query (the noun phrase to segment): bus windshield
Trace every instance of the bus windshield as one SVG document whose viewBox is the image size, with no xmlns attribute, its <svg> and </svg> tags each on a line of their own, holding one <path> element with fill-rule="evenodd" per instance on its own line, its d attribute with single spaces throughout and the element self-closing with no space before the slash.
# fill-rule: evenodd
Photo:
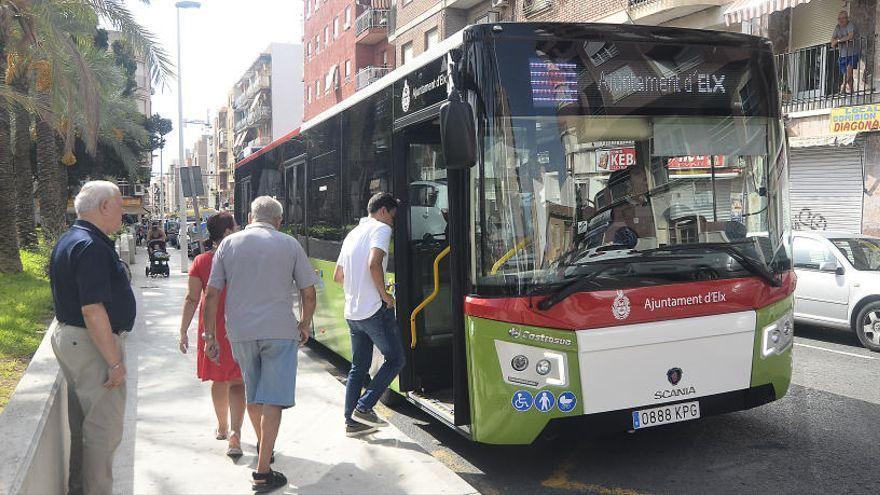
<svg viewBox="0 0 880 495">
<path fill-rule="evenodd" d="M 650 53 L 635 44 L 534 42 L 528 59 L 509 54 L 498 59 L 500 78 L 527 82 L 519 95 L 515 89 L 495 98 L 504 101 L 481 131 L 483 154 L 474 202 L 480 214 L 476 234 L 478 244 L 476 286 L 481 293 L 524 295 L 555 291 L 580 279 L 588 279 L 582 290 L 598 290 L 759 275 L 772 282 L 771 274 L 786 268 L 787 256 L 782 251 L 778 184 L 772 171 L 784 164 L 778 119 L 767 108 L 750 110 L 742 98 L 761 99 L 749 69 L 752 61 L 746 50 L 733 51 L 726 58 L 714 50 L 715 63 L 709 63 L 705 48 L 675 47 Z M 524 66 L 528 67 L 529 77 L 512 77 Z M 638 76 L 650 67 L 654 78 Z"/>
</svg>

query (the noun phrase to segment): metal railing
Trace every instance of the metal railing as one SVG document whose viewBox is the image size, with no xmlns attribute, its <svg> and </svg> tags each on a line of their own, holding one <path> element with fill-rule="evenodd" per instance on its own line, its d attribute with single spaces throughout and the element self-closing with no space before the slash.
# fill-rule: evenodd
<svg viewBox="0 0 880 495">
<path fill-rule="evenodd" d="M 356 26 L 355 31 L 357 36 L 359 36 L 368 30 L 376 28 L 387 28 L 388 20 L 389 9 L 383 9 L 367 8 L 362 14 L 357 17 L 355 24 Z"/>
<path fill-rule="evenodd" d="M 391 69 L 387 67 L 383 67 L 367 66 L 358 71 L 355 77 L 355 82 L 356 90 L 362 89 L 379 79 L 388 73 Z"/>
<path fill-rule="evenodd" d="M 542 12 L 551 8 L 553 4 L 553 0 L 523 0 L 523 13 L 526 15 L 533 15 Z"/>
<path fill-rule="evenodd" d="M 818 45 L 776 55 L 776 66 L 781 102 L 785 113 L 814 110 L 871 103 L 875 102 L 874 71 L 874 56 L 876 41 L 875 37 L 860 37 L 832 48 L 830 44 Z M 851 73 L 851 81 L 847 80 L 847 73 Z"/>
</svg>

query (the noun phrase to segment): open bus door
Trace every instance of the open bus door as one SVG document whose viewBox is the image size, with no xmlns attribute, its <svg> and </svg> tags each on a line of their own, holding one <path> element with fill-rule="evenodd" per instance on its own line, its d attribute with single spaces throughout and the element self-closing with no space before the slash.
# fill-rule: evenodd
<svg viewBox="0 0 880 495">
<path fill-rule="evenodd" d="M 396 130 L 394 137 L 395 159 L 395 190 L 403 203 L 395 223 L 395 276 L 397 283 L 397 315 L 405 347 L 408 351 L 407 365 L 400 377 L 401 390 L 407 391 L 410 401 L 449 425 L 470 424 L 469 407 L 455 407 L 468 392 L 454 388 L 454 379 L 466 372 L 465 359 L 455 359 L 454 339 L 464 332 L 463 325 L 454 321 L 454 304 L 462 298 L 452 294 L 449 239 L 449 184 L 440 140 L 439 119 L 434 117 Z"/>
</svg>

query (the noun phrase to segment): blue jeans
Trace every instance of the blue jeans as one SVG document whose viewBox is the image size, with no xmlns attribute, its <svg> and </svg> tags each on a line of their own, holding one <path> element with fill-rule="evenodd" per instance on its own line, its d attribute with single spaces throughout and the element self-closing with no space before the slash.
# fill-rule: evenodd
<svg viewBox="0 0 880 495">
<path fill-rule="evenodd" d="M 351 423 L 351 416 L 356 406 L 360 411 L 370 411 L 393 380 L 404 367 L 405 359 L 394 311 L 383 304 L 382 308 L 369 318 L 362 320 L 346 320 L 349 326 L 353 353 L 352 364 L 346 385 L 345 414 L 346 423 Z M 361 394 L 366 377 L 371 365 L 374 344 L 386 359 L 376 375 L 371 381 L 365 392 Z"/>
</svg>

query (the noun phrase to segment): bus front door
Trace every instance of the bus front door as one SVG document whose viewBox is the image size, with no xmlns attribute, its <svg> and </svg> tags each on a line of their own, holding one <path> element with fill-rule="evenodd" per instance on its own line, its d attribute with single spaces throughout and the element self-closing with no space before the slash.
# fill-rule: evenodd
<svg viewBox="0 0 880 495">
<path fill-rule="evenodd" d="M 448 216 L 447 177 L 440 144 L 439 122 L 435 120 L 406 127 L 395 135 L 395 146 L 400 167 L 395 186 L 403 205 L 396 221 L 395 248 L 395 273 L 399 305 L 398 316 L 405 345 L 411 349 L 409 367 L 410 397 L 417 401 L 423 399 L 434 406 L 434 414 L 451 423 L 454 419 L 452 385 L 452 337 L 450 283 L 448 248 Z M 411 321 L 415 311 L 415 338 L 412 333 Z"/>
</svg>

